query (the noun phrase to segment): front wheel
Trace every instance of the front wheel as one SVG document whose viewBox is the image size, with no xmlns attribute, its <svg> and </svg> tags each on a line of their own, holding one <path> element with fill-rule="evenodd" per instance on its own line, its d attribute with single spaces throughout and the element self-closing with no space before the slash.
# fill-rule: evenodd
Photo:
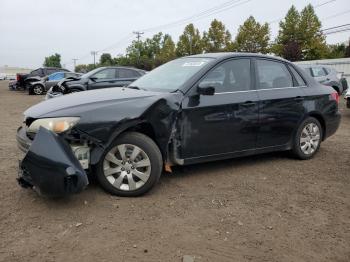
<svg viewBox="0 0 350 262">
<path fill-rule="evenodd" d="M 34 85 L 31 90 L 31 93 L 35 95 L 40 95 L 44 94 L 44 87 L 40 85 Z"/>
<path fill-rule="evenodd" d="M 294 139 L 293 152 L 296 157 L 300 159 L 305 160 L 313 158 L 319 149 L 322 141 L 323 131 L 319 121 L 315 118 L 309 117 L 303 121 L 299 127 L 297 131 Z"/>
<path fill-rule="evenodd" d="M 99 182 L 106 191 L 114 195 L 130 197 L 134 197 L 139 196 L 147 192 L 156 184 L 160 177 L 162 170 L 162 156 L 159 149 L 153 140 L 143 134 L 134 132 L 128 132 L 117 138 L 106 150 L 96 168 L 96 175 Z"/>
</svg>

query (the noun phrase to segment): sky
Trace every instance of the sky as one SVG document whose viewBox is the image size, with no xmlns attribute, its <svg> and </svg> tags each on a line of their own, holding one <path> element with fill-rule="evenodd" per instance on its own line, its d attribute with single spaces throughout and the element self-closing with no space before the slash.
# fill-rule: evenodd
<svg viewBox="0 0 350 262">
<path fill-rule="evenodd" d="M 126 48 L 135 37 L 132 32 L 160 26 L 157 30 L 144 32 L 143 38 L 150 37 L 159 31 L 170 34 L 177 41 L 185 26 L 191 22 L 202 32 L 208 29 L 211 21 L 215 18 L 223 22 L 234 37 L 239 26 L 252 14 L 258 22 L 272 22 L 270 26 L 272 39 L 278 34 L 278 24 L 277 20 L 283 18 L 290 7 L 293 3 L 299 11 L 310 2 L 315 6 L 326 3 L 315 9 L 323 28 L 327 28 L 350 23 L 350 9 L 349 0 L 236 0 L 236 5 L 231 6 L 225 5 L 224 11 L 213 14 L 203 16 L 198 19 L 195 15 L 204 11 L 228 2 L 228 0 L 131 0 L 127 1 L 115 0 L 9 0 L 0 0 L 0 67 L 5 65 L 32 68 L 41 67 L 45 57 L 57 53 L 62 55 L 61 63 L 69 69 L 73 69 L 73 58 L 78 58 L 77 64 L 93 63 L 92 50 L 97 51 L 99 55 L 106 51 L 114 56 L 124 53 Z M 347 41 L 350 37 L 350 31 L 327 36 L 327 43 L 332 44 Z M 170 27 L 165 24 L 192 17 L 183 23 Z"/>
</svg>

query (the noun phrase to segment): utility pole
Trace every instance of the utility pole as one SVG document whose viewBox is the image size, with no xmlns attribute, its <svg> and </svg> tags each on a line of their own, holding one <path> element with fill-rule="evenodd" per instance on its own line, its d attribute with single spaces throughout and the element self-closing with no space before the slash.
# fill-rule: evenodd
<svg viewBox="0 0 350 262">
<path fill-rule="evenodd" d="M 138 44 L 139 44 L 140 44 L 140 40 L 141 36 L 145 33 L 144 32 L 138 31 L 134 31 L 133 34 L 135 34 L 137 38 Z M 139 45 L 138 56 L 138 66 L 140 63 L 140 54 L 141 50 L 140 49 L 140 45 Z"/>
<path fill-rule="evenodd" d="M 71 59 L 73 60 L 74 66 L 74 73 L 75 71 L 76 65 L 76 61 L 79 60 L 75 58 Z"/>
<path fill-rule="evenodd" d="M 94 69 L 96 66 L 96 56 L 98 52 L 99 51 L 91 51 L 91 54 L 94 58 Z"/>
<path fill-rule="evenodd" d="M 137 38 L 138 42 L 139 42 L 141 37 L 144 33 L 145 32 L 138 31 L 134 31 L 133 34 L 135 34 Z"/>
</svg>

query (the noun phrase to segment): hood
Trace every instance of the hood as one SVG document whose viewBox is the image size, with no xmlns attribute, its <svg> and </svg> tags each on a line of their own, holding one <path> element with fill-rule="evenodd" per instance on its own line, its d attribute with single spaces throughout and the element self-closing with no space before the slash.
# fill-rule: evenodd
<svg viewBox="0 0 350 262">
<path fill-rule="evenodd" d="M 107 88 L 109 89 L 94 90 L 75 93 L 62 96 L 44 101 L 27 109 L 24 113 L 25 117 L 38 118 L 48 117 L 71 116 L 80 116 L 89 114 L 89 112 L 109 107 L 113 105 L 128 103 L 136 107 L 139 100 L 144 100 L 147 98 L 160 96 L 165 93 L 152 92 L 150 91 L 137 90 L 126 88 Z"/>
</svg>

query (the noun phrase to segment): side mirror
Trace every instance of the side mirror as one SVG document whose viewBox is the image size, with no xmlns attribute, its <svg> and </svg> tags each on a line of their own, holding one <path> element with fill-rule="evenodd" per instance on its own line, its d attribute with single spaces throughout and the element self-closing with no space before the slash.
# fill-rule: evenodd
<svg viewBox="0 0 350 262">
<path fill-rule="evenodd" d="M 94 77 L 90 77 L 90 80 L 94 82 L 97 82 L 95 81 L 99 78 Z"/>
<path fill-rule="evenodd" d="M 200 83 L 197 88 L 197 91 L 199 95 L 202 95 L 211 96 L 215 94 L 215 86 L 214 88 L 213 84 L 208 84 L 210 83 L 206 84 Z"/>
</svg>

